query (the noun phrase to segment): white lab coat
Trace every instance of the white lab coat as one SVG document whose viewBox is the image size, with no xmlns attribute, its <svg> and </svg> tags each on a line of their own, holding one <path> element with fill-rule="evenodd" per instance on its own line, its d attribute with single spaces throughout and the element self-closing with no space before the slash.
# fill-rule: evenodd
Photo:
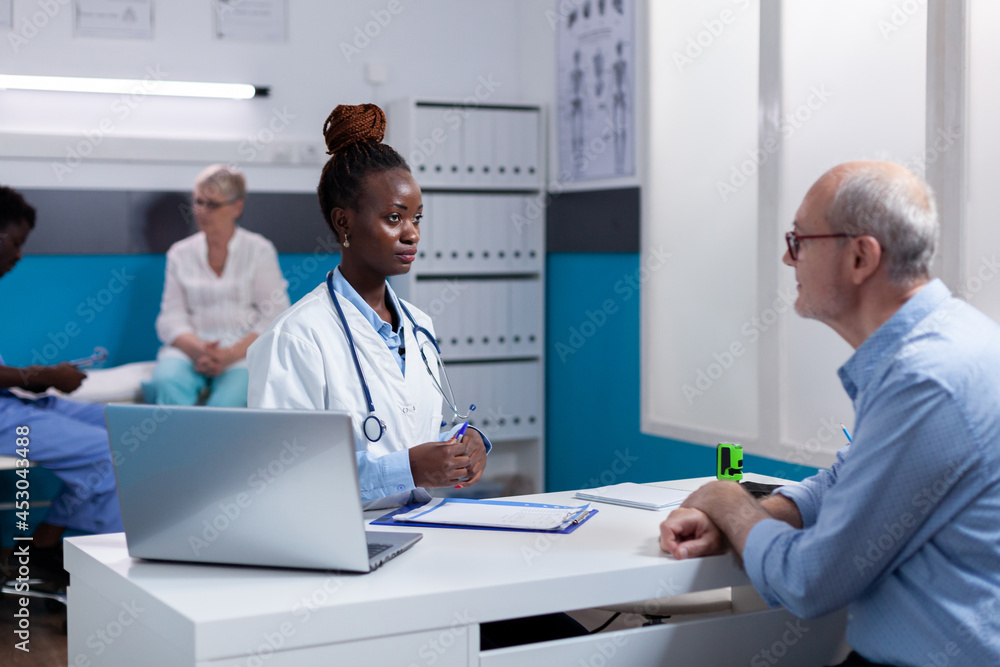
<svg viewBox="0 0 1000 667">
<path fill-rule="evenodd" d="M 368 414 L 367 404 L 343 327 L 324 282 L 275 319 L 248 350 L 249 376 L 248 407 L 291 409 L 337 409 L 349 411 L 353 416 L 356 451 L 380 456 L 439 439 L 443 401 L 413 344 L 415 340 L 410 319 L 400 312 L 405 345 L 413 351 L 407 355 L 404 378 L 392 353 L 367 319 L 344 296 L 336 295 L 353 334 L 357 352 L 375 407 L 375 413 L 386 425 L 386 431 L 379 441 L 372 443 L 363 435 L 362 425 Z M 409 487 L 365 505 L 368 509 L 401 505 L 411 499 L 412 479 Z M 411 304 L 404 302 L 419 325 L 434 333 L 431 318 Z M 431 498 L 424 489 L 417 488 L 413 500 L 424 502 Z"/>
</svg>

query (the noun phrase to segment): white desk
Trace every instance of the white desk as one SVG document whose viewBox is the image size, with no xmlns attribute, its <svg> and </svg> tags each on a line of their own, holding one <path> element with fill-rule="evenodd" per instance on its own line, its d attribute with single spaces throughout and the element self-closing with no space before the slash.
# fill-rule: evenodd
<svg viewBox="0 0 1000 667">
<path fill-rule="evenodd" d="M 424 539 L 409 551 L 371 574 L 353 575 L 214 566 L 195 566 L 132 560 L 127 554 L 123 533 L 67 539 L 64 558 L 69 574 L 69 665 L 299 667 L 303 665 L 480 665 L 487 667 L 546 665 L 743 665 L 765 650 L 780 655 L 782 666 L 823 664 L 834 655 L 843 635 L 845 613 L 800 622 L 782 609 L 715 617 L 480 653 L 478 623 L 750 583 L 730 555 L 676 562 L 657 548 L 658 526 L 667 513 L 599 504 L 599 513 L 570 535 L 423 528 Z M 571 491 L 524 498 L 571 505 Z"/>
</svg>

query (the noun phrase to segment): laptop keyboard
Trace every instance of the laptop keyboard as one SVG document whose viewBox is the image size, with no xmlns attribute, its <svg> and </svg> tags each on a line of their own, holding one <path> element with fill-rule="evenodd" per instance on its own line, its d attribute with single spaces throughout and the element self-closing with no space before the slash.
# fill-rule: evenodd
<svg viewBox="0 0 1000 667">
<path fill-rule="evenodd" d="M 368 543 L 368 551 L 369 559 L 385 551 L 394 545 L 389 544 L 373 543 Z"/>
</svg>

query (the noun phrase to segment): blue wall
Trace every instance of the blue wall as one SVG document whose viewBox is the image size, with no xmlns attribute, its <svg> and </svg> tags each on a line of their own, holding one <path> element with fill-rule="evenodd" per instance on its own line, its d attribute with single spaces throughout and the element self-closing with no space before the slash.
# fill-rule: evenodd
<svg viewBox="0 0 1000 667">
<path fill-rule="evenodd" d="M 547 256 L 547 490 L 563 490 L 627 481 L 647 481 L 714 474 L 714 448 L 640 434 L 639 359 L 640 332 L 639 295 L 627 282 L 639 267 L 639 254 L 560 253 Z M 110 350 L 109 366 L 155 358 L 158 347 L 154 329 L 163 283 L 165 260 L 163 255 L 29 256 L 0 281 L 0 351 L 8 364 L 51 363 L 86 356 L 99 344 Z M 284 254 L 279 258 L 293 302 L 318 285 L 340 256 L 300 254 Z M 748 455 L 745 465 L 746 470 L 798 479 L 815 470 Z"/>
<path fill-rule="evenodd" d="M 0 329 L 0 352 L 9 365 L 48 364 L 88 356 L 96 345 L 109 350 L 108 366 L 154 359 L 159 346 L 154 328 L 164 281 L 165 255 L 28 255 L 6 276 L 0 280 L 0 311 L 4 325 Z M 294 302 L 321 282 L 326 274 L 339 260 L 339 255 L 283 254 L 279 258 L 283 273 L 288 281 L 290 298 Z"/>
<path fill-rule="evenodd" d="M 547 257 L 547 413 L 546 485 L 549 492 L 629 481 L 640 482 L 714 475 L 715 448 L 641 434 L 640 430 L 640 295 L 633 287 L 639 264 L 639 254 L 583 253 L 559 254 Z M 755 456 L 745 456 L 744 470 L 799 480 L 814 473 L 816 469 Z"/>
</svg>

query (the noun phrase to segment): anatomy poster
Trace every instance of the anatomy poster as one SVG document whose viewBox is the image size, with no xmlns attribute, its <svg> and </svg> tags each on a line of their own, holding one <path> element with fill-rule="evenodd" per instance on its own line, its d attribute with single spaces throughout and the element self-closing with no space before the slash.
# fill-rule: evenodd
<svg viewBox="0 0 1000 667">
<path fill-rule="evenodd" d="M 635 0 L 567 0 L 558 4 L 558 131 L 560 178 L 575 181 L 621 177 L 634 175 L 635 147 L 634 36 Z"/>
</svg>

